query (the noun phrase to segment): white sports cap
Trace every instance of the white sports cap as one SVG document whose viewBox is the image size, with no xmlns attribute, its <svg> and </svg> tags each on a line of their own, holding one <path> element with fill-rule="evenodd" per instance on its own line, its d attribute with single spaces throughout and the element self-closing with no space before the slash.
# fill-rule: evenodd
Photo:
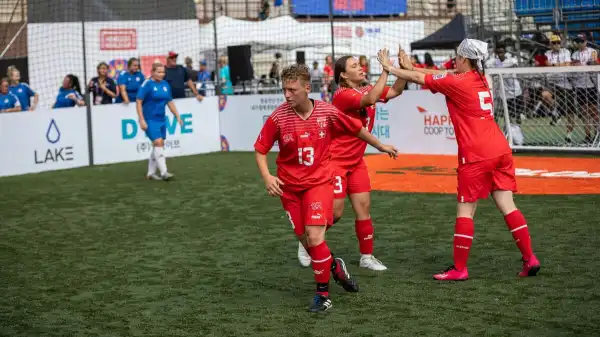
<svg viewBox="0 0 600 337">
<path fill-rule="evenodd" d="M 457 55 L 470 59 L 476 59 L 480 70 L 483 69 L 482 64 L 482 60 L 487 56 L 488 52 L 488 44 L 482 41 L 474 39 L 467 39 L 469 38 L 463 40 L 460 44 L 457 49 Z"/>
</svg>

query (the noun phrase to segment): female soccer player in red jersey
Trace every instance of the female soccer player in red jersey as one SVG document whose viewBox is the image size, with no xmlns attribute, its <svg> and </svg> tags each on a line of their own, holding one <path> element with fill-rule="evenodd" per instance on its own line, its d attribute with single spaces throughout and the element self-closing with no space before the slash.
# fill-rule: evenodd
<svg viewBox="0 0 600 337">
<path fill-rule="evenodd" d="M 513 194 L 517 189 L 512 152 L 506 139 L 494 120 L 492 98 L 487 81 L 484 76 L 482 61 L 487 53 L 487 43 L 478 40 L 464 39 L 458 48 L 456 60 L 456 73 L 452 74 L 443 72 L 433 75 L 431 70 L 415 69 L 411 65 L 407 55 L 403 53 L 401 66 L 406 69 L 389 68 L 390 72 L 400 78 L 419 84 L 427 84 L 431 91 L 445 94 L 449 113 L 454 126 L 458 147 L 458 179 L 457 194 L 458 203 L 454 239 L 454 264 L 443 272 L 433 276 L 437 280 L 465 280 L 469 277 L 466 265 L 472 243 L 474 231 L 474 217 L 478 200 L 487 198 L 490 193 L 498 209 L 502 212 L 506 223 L 522 255 L 523 265 L 519 276 L 535 276 L 540 269 L 540 263 L 532 252 L 530 236 L 526 220 L 514 203 Z"/>
<path fill-rule="evenodd" d="M 351 278 L 342 259 L 333 257 L 325 240 L 326 227 L 333 224 L 333 172 L 330 149 L 333 138 L 340 134 L 351 134 L 365 141 L 379 150 L 395 158 L 398 152 L 394 147 L 382 144 L 372 135 L 363 128 L 360 122 L 341 113 L 333 106 L 323 102 L 309 99 L 308 95 L 311 91 L 309 69 L 303 65 L 292 65 L 283 70 L 281 76 L 286 101 L 275 110 L 266 121 L 255 144 L 256 160 L 268 193 L 273 196 L 279 196 L 298 239 L 306 245 L 311 257 L 315 280 L 317 284 L 317 293 L 309 310 L 315 312 L 326 311 L 332 306 L 328 291 L 330 275 L 348 291 L 353 292 L 358 291 L 358 286 Z M 280 151 L 277 158 L 277 177 L 270 174 L 266 155 L 277 140 Z"/>
<path fill-rule="evenodd" d="M 359 266 L 365 268 L 378 271 L 387 270 L 386 266 L 373 256 L 374 229 L 370 214 L 370 180 L 366 165 L 363 159 L 367 143 L 351 135 L 341 135 L 334 139 L 331 148 L 332 160 L 336 168 L 334 179 L 334 224 L 342 217 L 346 195 L 348 196 L 355 214 L 355 231 L 359 244 L 361 256 Z M 347 115 L 360 121 L 367 131 L 372 132 L 376 116 L 375 102 L 385 102 L 400 95 L 406 85 L 406 80 L 397 80 L 392 87 L 386 86 L 388 78 L 388 71 L 384 70 L 374 86 L 364 84 L 365 74 L 358 61 L 353 56 L 345 56 L 338 59 L 335 64 L 334 79 L 339 86 L 333 97 L 332 104 Z M 391 65 L 388 51 L 384 49 L 378 53 L 378 61 L 382 64 Z"/>
</svg>

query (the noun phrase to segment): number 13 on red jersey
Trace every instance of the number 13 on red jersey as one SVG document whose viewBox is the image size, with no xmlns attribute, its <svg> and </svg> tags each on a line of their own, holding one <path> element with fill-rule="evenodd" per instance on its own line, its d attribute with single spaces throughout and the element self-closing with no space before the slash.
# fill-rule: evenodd
<svg viewBox="0 0 600 337">
<path fill-rule="evenodd" d="M 299 164 L 307 166 L 312 166 L 314 163 L 314 148 L 312 147 L 304 147 L 302 148 L 298 148 L 298 156 Z"/>
</svg>

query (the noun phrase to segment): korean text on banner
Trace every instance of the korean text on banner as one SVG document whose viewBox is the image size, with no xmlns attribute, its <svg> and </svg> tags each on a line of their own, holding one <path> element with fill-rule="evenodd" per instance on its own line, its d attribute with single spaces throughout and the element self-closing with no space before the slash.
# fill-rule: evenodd
<svg viewBox="0 0 600 337">
<path fill-rule="evenodd" d="M 28 112 L 0 114 L 0 142 L 5 145 L 0 148 L 0 156 L 5 159 L 0 166 L 0 176 L 5 176 L 56 170 L 73 168 L 89 165 L 89 160 L 86 112 L 84 108 L 73 108 L 56 110 L 44 109 L 39 109 L 34 112 Z"/>
<path fill-rule="evenodd" d="M 92 110 L 92 125 L 94 145 L 94 158 L 95 164 L 105 164 L 148 159 L 153 145 L 139 125 L 135 104 L 128 105 L 116 105 L 94 106 Z M 194 98 L 174 100 L 184 125 L 179 125 L 167 107 L 166 120 L 167 135 L 165 142 L 165 149 L 168 157 L 198 154 L 219 151 L 221 147 L 220 143 L 218 101 L 218 97 L 207 97 L 200 103 Z"/>
</svg>

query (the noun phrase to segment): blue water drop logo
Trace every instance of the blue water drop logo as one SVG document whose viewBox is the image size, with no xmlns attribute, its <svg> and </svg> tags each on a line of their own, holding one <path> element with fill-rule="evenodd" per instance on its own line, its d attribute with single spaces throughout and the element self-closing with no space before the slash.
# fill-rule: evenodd
<svg viewBox="0 0 600 337">
<path fill-rule="evenodd" d="M 53 144 L 57 143 L 60 139 L 61 134 L 54 119 L 51 119 L 46 135 L 48 142 L 52 143 Z"/>
</svg>

